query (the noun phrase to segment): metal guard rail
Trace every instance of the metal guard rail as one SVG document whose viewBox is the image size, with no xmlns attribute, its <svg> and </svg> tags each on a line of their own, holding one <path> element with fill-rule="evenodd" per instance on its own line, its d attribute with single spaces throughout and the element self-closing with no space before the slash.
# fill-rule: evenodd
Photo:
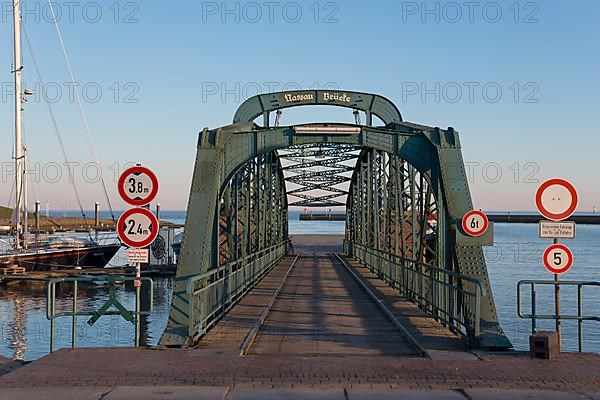
<svg viewBox="0 0 600 400">
<path fill-rule="evenodd" d="M 188 279 L 186 293 L 189 300 L 189 319 L 188 334 L 194 343 L 212 327 L 288 253 L 290 239 L 262 250 L 204 273 Z M 194 319 L 198 313 L 200 318 Z"/>
<path fill-rule="evenodd" d="M 74 349 L 76 345 L 77 331 L 77 317 L 91 317 L 88 325 L 92 325 L 102 316 L 113 316 L 118 315 L 137 325 L 139 322 L 139 316 L 145 316 L 150 315 L 153 310 L 154 281 L 150 278 L 138 278 L 143 282 L 148 282 L 149 286 L 149 294 L 150 302 L 148 311 L 141 311 L 139 303 L 136 298 L 136 311 L 131 311 L 117 308 L 117 311 L 110 311 L 82 312 L 77 310 L 78 304 L 78 289 L 80 283 L 84 283 L 95 284 L 100 282 L 104 282 L 108 283 L 108 288 L 110 292 L 109 301 L 114 298 L 115 288 L 117 282 L 127 282 L 139 280 L 135 277 L 113 276 L 100 276 L 98 277 L 83 277 L 61 278 L 52 279 L 48 281 L 46 303 L 46 316 L 50 323 L 50 353 L 54 353 L 55 341 L 55 320 L 59 318 L 68 317 L 72 317 L 72 322 L 71 347 Z M 73 289 L 72 308 L 70 312 L 56 312 L 56 286 L 61 283 L 73 283 Z M 139 342 L 139 331 L 136 327 L 135 334 L 135 340 L 136 346 Z M 134 316 L 135 322 L 129 320 L 127 314 Z"/>
<path fill-rule="evenodd" d="M 578 320 L 578 351 L 583 352 L 583 321 L 593 321 L 600 322 L 600 317 L 594 316 L 585 316 L 583 313 L 583 287 L 600 287 L 600 282 L 588 281 L 565 281 L 543 280 L 521 280 L 517 286 L 517 312 L 519 317 L 523 319 L 530 319 L 532 323 L 532 334 L 535 334 L 537 330 L 537 320 L 569 320 Z M 537 306 L 536 301 L 536 285 L 545 286 L 577 286 L 578 295 L 577 308 L 577 315 L 566 315 L 560 314 L 557 316 L 553 314 L 537 314 L 536 310 Z M 522 301 L 522 287 L 528 284 L 531 288 L 531 314 L 526 314 L 523 312 Z"/>
<path fill-rule="evenodd" d="M 480 317 L 481 298 L 488 294 L 480 281 L 472 277 L 417 261 L 370 248 L 360 244 L 352 244 L 355 250 L 353 256 L 373 272 L 385 281 L 393 288 L 400 291 L 406 298 L 416 304 L 429 315 L 446 325 L 449 329 L 462 336 L 471 344 L 481 334 Z M 464 287 L 466 283 L 471 283 L 472 291 Z M 384 269 L 383 261 L 387 263 Z"/>
</svg>

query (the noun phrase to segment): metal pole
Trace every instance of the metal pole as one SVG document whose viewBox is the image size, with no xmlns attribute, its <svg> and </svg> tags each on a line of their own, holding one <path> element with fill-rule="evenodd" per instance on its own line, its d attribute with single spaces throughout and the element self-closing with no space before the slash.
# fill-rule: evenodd
<svg viewBox="0 0 600 400">
<path fill-rule="evenodd" d="M 36 201 L 35 206 L 35 224 L 36 232 L 40 233 L 39 232 L 40 228 L 40 205 L 41 205 L 40 201 Z"/>
<path fill-rule="evenodd" d="M 95 204 L 95 226 L 96 230 L 99 228 L 100 224 L 100 219 L 99 215 L 100 209 L 100 205 L 97 201 Z"/>
<path fill-rule="evenodd" d="M 559 354 L 562 350 L 561 327 L 560 314 L 560 282 L 559 274 L 554 274 L 555 290 L 555 308 L 556 326 L 556 330 L 558 341 L 558 348 Z M 558 239 L 554 239 L 554 244 L 558 244 Z"/>
<path fill-rule="evenodd" d="M 136 263 L 136 279 L 134 285 L 136 289 L 136 316 L 135 321 L 136 319 L 135 343 L 135 347 L 139 347 L 140 343 L 140 302 L 141 280 L 141 263 Z"/>
<path fill-rule="evenodd" d="M 161 206 L 162 205 L 158 204 L 156 206 L 156 216 L 158 221 L 160 222 L 161 212 Z"/>
<path fill-rule="evenodd" d="M 535 334 L 537 329 L 536 320 L 536 294 L 535 285 L 533 282 L 531 285 L 531 291 L 532 311 L 532 334 Z"/>
<path fill-rule="evenodd" d="M 583 287 L 580 283 L 578 286 L 578 350 L 580 353 L 583 352 L 583 306 L 582 301 L 583 303 L 582 287 Z"/>
<path fill-rule="evenodd" d="M 50 305 L 51 309 L 51 314 L 52 318 L 50 322 L 50 353 L 54 353 L 55 343 L 55 300 L 56 302 L 55 284 L 51 282 L 50 293 L 51 301 Z"/>
<path fill-rule="evenodd" d="M 77 306 L 78 286 L 78 282 L 74 281 L 73 303 L 72 325 L 72 347 L 74 350 L 76 346 L 77 328 Z"/>
<path fill-rule="evenodd" d="M 23 161 L 22 124 L 22 71 L 23 67 L 21 63 L 22 56 L 21 53 L 21 7 L 20 0 L 13 0 L 14 44 L 14 61 L 15 85 L 15 180 L 16 184 L 15 193 L 16 199 L 14 217 L 15 215 L 16 237 L 16 248 L 21 248 L 21 244 L 19 236 L 22 231 L 21 221 L 23 205 L 22 201 L 23 181 L 24 174 Z"/>
</svg>

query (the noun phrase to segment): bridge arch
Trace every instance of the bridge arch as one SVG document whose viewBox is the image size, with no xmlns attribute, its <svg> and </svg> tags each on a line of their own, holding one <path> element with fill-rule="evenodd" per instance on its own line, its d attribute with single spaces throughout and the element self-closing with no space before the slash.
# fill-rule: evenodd
<svg viewBox="0 0 600 400">
<path fill-rule="evenodd" d="M 491 348 L 505 348 L 511 346 L 499 326 L 482 248 L 482 239 L 465 237 L 456 226 L 462 216 L 473 207 L 463 162 L 458 134 L 453 128 L 443 129 L 405 122 L 395 105 L 381 96 L 352 92 L 296 91 L 256 96 L 240 106 L 231 125 L 201 132 L 189 201 L 187 219 L 168 328 L 161 341 L 168 345 L 191 344 L 204 334 L 257 280 L 289 250 L 287 226 L 288 192 L 283 150 L 327 145 L 330 157 L 338 149 L 357 149 L 356 164 L 350 177 L 332 179 L 333 174 L 303 174 L 319 181 L 315 183 L 306 178 L 309 188 L 324 189 L 320 182 L 329 179 L 330 184 L 348 183 L 346 194 L 347 224 L 344 251 L 370 267 L 394 287 L 403 278 L 404 294 L 448 324 L 461 319 L 454 329 L 472 345 Z M 285 108 L 317 103 L 322 99 L 331 105 L 363 110 L 369 116 L 376 115 L 385 122 L 385 126 L 372 127 L 372 117 L 367 118 L 366 124 L 314 123 L 290 126 L 269 126 L 269 113 Z M 473 294 L 473 301 L 445 298 L 445 307 L 436 303 L 433 279 L 454 290 Z M 312 203 L 319 206 L 343 196 L 339 190 Z M 435 262 L 428 265 L 424 252 L 434 250 Z M 265 126 L 259 126 L 252 121 L 264 114 Z M 216 282 L 223 286 L 214 294 L 204 288 L 216 286 Z M 253 279 L 240 281 L 241 277 L 249 274 Z M 306 165 L 316 165 L 310 162 L 301 164 L 306 172 Z M 430 238 L 435 233 L 435 244 Z"/>
</svg>

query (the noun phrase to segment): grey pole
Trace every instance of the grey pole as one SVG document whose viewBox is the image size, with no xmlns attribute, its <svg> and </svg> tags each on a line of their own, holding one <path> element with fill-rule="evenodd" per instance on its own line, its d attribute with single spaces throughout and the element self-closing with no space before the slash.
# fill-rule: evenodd
<svg viewBox="0 0 600 400">
<path fill-rule="evenodd" d="M 100 206 L 98 202 L 96 202 L 95 205 L 95 226 L 96 230 L 99 228 L 100 224 L 100 220 L 99 216 Z"/>
<path fill-rule="evenodd" d="M 40 201 L 36 201 L 35 206 L 35 227 L 37 232 L 39 232 L 40 228 Z"/>
</svg>

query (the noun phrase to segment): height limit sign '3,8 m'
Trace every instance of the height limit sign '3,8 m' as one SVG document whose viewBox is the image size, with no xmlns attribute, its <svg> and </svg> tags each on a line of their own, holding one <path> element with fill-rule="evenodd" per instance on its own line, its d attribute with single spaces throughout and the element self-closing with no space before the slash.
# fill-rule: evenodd
<svg viewBox="0 0 600 400">
<path fill-rule="evenodd" d="M 135 166 L 123 172 L 119 179 L 118 186 L 119 193 L 123 200 L 129 204 L 137 207 L 144 206 L 152 202 L 156 197 L 158 193 L 158 180 L 155 174 L 148 168 L 141 166 Z"/>
</svg>

